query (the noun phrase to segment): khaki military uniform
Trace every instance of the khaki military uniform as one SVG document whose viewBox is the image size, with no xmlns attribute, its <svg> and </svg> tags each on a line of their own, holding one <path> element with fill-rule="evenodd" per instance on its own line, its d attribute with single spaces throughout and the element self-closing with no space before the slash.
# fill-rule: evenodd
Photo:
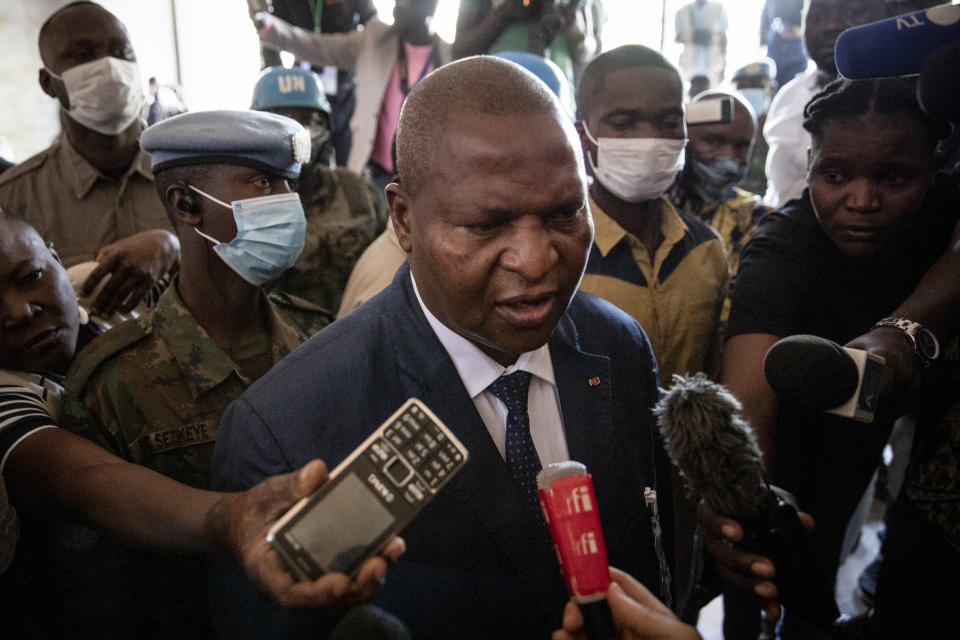
<svg viewBox="0 0 960 640">
<path fill-rule="evenodd" d="M 712 207 L 698 208 L 693 201 L 685 201 L 677 205 L 683 210 L 697 216 L 712 227 L 722 238 L 731 280 L 731 290 L 735 280 L 742 252 L 760 221 L 770 211 L 762 203 L 759 196 L 735 186 L 729 197 Z M 722 340 L 730 310 L 730 298 L 728 294 L 724 301 L 720 319 L 719 332 Z"/>
<path fill-rule="evenodd" d="M 685 203 L 679 207 L 697 216 L 717 231 L 723 241 L 731 277 L 735 277 L 738 270 L 740 257 L 742 251 L 762 217 L 769 211 L 761 202 L 760 197 L 750 192 L 734 187 L 729 197 L 711 208 L 705 208 L 699 211 Z"/>
<path fill-rule="evenodd" d="M 93 167 L 72 145 L 63 132 L 52 146 L 0 175 L 0 204 L 23 213 L 44 239 L 53 243 L 66 267 L 95 259 L 100 248 L 139 232 L 154 229 L 174 230 L 156 193 L 148 155 L 140 152 L 123 175 L 118 178 L 106 176 Z"/>
<path fill-rule="evenodd" d="M 228 404 L 240 396 L 253 381 L 245 377 L 229 354 L 219 347 L 197 323 L 179 296 L 175 285 L 165 291 L 154 310 L 133 321 L 124 323 L 95 340 L 77 356 L 69 372 L 63 426 L 89 438 L 121 457 L 195 487 L 208 488 L 211 458 L 221 415 Z M 273 364 L 332 320 L 327 313 L 303 301 L 281 294 L 269 295 L 272 331 L 268 341 Z"/>
<path fill-rule="evenodd" d="M 387 215 L 382 198 L 377 196 L 372 186 L 359 176 L 344 169 L 330 169 L 316 165 L 305 165 L 302 170 L 298 191 L 305 210 L 307 225 L 304 249 L 294 266 L 267 287 L 272 291 L 282 291 L 334 312 L 339 308 L 342 295 L 351 272 L 360 255 L 385 227 Z"/>
</svg>

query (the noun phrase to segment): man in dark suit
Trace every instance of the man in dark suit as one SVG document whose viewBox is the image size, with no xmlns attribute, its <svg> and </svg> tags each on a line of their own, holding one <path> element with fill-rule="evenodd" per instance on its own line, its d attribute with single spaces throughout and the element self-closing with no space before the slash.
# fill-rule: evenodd
<svg viewBox="0 0 960 640">
<path fill-rule="evenodd" d="M 660 572 L 643 491 L 665 475 L 650 408 L 657 398 L 657 369 L 647 338 L 634 320 L 604 301 L 576 291 L 593 237 L 583 159 L 576 133 L 548 88 L 518 66 L 496 58 L 470 58 L 439 69 L 416 86 L 405 101 L 397 135 L 399 181 L 386 188 L 392 221 L 408 260 L 385 291 L 321 332 L 264 377 L 226 411 L 220 430 L 214 464 L 217 487 L 237 488 L 320 455 L 333 467 L 411 395 L 421 398 L 458 437 L 471 454 L 467 465 L 405 531 L 407 558 L 394 568 L 377 604 L 402 618 L 416 637 L 544 638 L 559 626 L 567 597 L 532 485 L 531 468 L 572 458 L 585 464 L 592 473 L 610 561 L 660 593 Z M 224 635 L 297 636 L 308 620 L 291 618 L 240 597 L 242 588 L 223 571 L 215 572 L 219 626 Z M 519 379 L 527 410 L 500 401 L 499 385 Z M 661 505 L 670 505 L 669 489 L 660 482 Z"/>
</svg>

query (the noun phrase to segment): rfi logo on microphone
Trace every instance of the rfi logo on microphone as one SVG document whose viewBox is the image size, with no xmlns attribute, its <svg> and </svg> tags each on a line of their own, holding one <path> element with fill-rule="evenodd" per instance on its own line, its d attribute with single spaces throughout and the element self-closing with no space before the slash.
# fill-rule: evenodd
<svg viewBox="0 0 960 640">
<path fill-rule="evenodd" d="M 585 485 L 573 489 L 566 501 L 567 513 L 573 513 L 590 512 L 593 508 L 588 489 Z"/>
<path fill-rule="evenodd" d="M 579 540 L 575 543 L 577 554 L 583 556 L 593 555 L 598 553 L 598 547 L 595 533 L 591 532 L 586 532 L 581 535 Z"/>
</svg>

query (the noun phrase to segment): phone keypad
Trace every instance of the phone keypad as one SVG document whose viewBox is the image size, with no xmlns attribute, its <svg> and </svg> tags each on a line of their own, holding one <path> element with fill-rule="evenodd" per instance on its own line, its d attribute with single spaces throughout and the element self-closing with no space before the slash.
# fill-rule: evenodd
<svg viewBox="0 0 960 640">
<path fill-rule="evenodd" d="M 448 440 L 440 428 L 431 421 L 429 417 L 415 406 L 411 406 L 408 410 L 384 430 L 385 439 L 375 444 L 386 445 L 386 450 L 394 449 L 399 456 L 396 461 L 403 461 L 413 468 L 413 480 L 408 484 L 403 496 L 412 504 L 421 500 L 427 491 L 438 488 L 456 467 L 463 461 L 464 457 L 454 444 Z M 371 447 L 379 460 L 370 459 L 382 467 L 391 455 L 381 458 L 380 453 L 375 447 Z M 387 473 L 388 477 L 400 486 L 393 474 Z M 394 467 L 395 461 L 391 459 L 390 466 Z"/>
</svg>

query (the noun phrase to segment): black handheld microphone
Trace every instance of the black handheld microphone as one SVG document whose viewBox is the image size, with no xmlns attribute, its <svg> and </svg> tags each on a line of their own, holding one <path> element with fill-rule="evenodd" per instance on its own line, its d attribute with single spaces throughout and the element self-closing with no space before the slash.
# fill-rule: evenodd
<svg viewBox="0 0 960 640">
<path fill-rule="evenodd" d="M 910 75 L 919 73 L 926 59 L 941 45 L 960 41 L 960 6 L 947 4 L 878 21 L 845 30 L 837 39 L 835 47 L 835 59 L 838 72 L 846 78 L 857 79 Z"/>
<path fill-rule="evenodd" d="M 764 481 L 762 456 L 750 426 L 736 414 L 742 406 L 722 385 L 713 382 L 701 373 L 691 377 L 674 376 L 674 384 L 657 405 L 655 411 L 668 455 L 686 481 L 690 493 L 701 498 L 716 513 L 736 519 L 744 528 L 744 537 L 740 544 L 741 548 L 771 558 L 776 568 L 776 581 L 781 603 L 795 614 L 815 625 L 826 627 L 839 615 L 830 581 L 819 569 L 812 546 L 793 506 L 782 500 Z"/>
<path fill-rule="evenodd" d="M 956 124 L 960 121 L 960 73 L 956 72 L 960 64 L 960 41 L 940 46 L 927 58 L 920 72 L 917 91 L 920 103 L 924 111 L 931 116 Z"/>
<path fill-rule="evenodd" d="M 885 362 L 884 358 L 861 350 L 843 347 L 829 340 L 811 335 L 794 335 L 780 340 L 771 347 L 765 356 L 764 369 L 766 380 L 782 400 L 818 412 L 825 412 L 868 423 L 874 420 L 879 393 L 880 378 Z"/>
</svg>

